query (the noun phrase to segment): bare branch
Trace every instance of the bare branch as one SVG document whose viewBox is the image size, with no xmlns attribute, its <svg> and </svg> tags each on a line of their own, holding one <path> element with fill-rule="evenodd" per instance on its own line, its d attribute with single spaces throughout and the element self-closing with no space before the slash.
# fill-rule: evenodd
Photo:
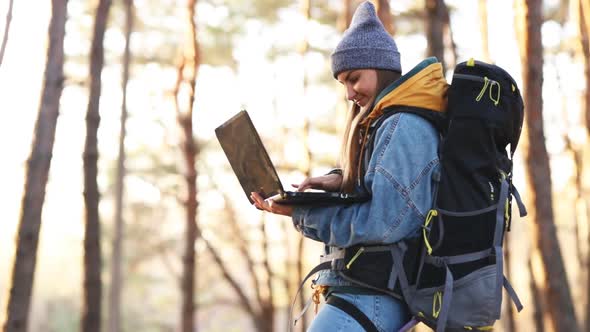
<svg viewBox="0 0 590 332">
<path fill-rule="evenodd" d="M 260 223 L 260 231 L 262 234 L 263 243 L 262 241 L 263 257 L 263 265 L 267 275 L 268 299 L 266 303 L 262 302 L 261 301 L 261 305 L 267 317 L 273 317 L 274 308 L 273 303 L 274 294 L 272 284 L 272 272 L 269 261 L 269 254 L 268 241 L 266 229 L 265 215 L 262 213 Z"/>
<path fill-rule="evenodd" d="M 201 237 L 215 262 L 220 269 L 222 273 L 225 280 L 229 283 L 231 287 L 237 293 L 238 297 L 243 309 L 247 312 L 254 318 L 258 316 L 257 313 L 249 301 L 241 286 L 238 283 L 231 275 L 228 270 L 220 256 L 212 245 L 207 241 L 205 237 Z"/>
<path fill-rule="evenodd" d="M 10 25 L 12 17 L 13 4 L 13 0 L 10 0 L 9 5 L 9 6 L 6 17 L 5 25 L 4 34 L 1 47 L 0 48 L 0 67 L 3 61 L 3 58 L 8 40 Z"/>
<path fill-rule="evenodd" d="M 238 237 L 236 242 L 240 253 L 246 261 L 248 271 L 252 277 L 257 300 L 261 308 L 263 308 L 264 301 L 261 292 L 261 283 L 254 269 L 255 263 L 249 252 L 247 239 L 245 239 L 237 221 L 238 219 L 238 214 L 233 204 L 226 204 L 232 201 L 225 192 L 221 190 L 219 185 L 215 182 L 214 177 L 211 177 L 211 181 L 213 189 L 221 193 L 224 199 L 226 210 L 229 214 L 229 224 L 233 233 Z M 209 169 L 205 174 L 213 174 L 213 170 Z M 269 274 L 269 280 L 271 277 L 270 272 Z"/>
</svg>

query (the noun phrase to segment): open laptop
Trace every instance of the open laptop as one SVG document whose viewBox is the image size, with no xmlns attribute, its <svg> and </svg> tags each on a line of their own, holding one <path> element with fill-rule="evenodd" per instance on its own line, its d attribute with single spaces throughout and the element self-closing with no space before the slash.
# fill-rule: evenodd
<svg viewBox="0 0 590 332">
<path fill-rule="evenodd" d="M 285 191 L 282 185 L 275 168 L 246 110 L 240 112 L 215 129 L 216 135 L 228 160 L 242 187 L 249 201 L 253 203 L 250 197 L 250 192 L 258 192 L 265 199 L 270 198 L 278 203 L 292 205 L 314 205 L 351 203 L 368 200 L 368 197 L 336 192 L 309 192 Z"/>
</svg>

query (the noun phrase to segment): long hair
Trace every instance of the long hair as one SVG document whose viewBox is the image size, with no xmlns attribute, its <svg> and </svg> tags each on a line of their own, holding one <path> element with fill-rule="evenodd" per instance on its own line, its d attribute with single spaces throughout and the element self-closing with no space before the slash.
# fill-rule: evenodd
<svg viewBox="0 0 590 332">
<path fill-rule="evenodd" d="M 362 137 L 359 124 L 373 109 L 373 104 L 363 109 L 356 104 L 353 104 L 347 116 L 346 125 L 343 138 L 340 161 L 343 172 L 343 179 L 341 187 L 341 191 L 349 193 L 353 193 L 355 186 L 355 182 L 363 175 L 359 174 L 360 168 L 361 145 Z M 377 74 L 377 93 L 375 97 L 384 89 L 392 83 L 401 77 L 401 73 L 393 71 L 381 70 L 376 70 Z"/>
</svg>

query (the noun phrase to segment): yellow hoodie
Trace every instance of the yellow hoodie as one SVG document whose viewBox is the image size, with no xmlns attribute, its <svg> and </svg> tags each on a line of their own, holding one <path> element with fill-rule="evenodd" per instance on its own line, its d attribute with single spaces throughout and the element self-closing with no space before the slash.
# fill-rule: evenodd
<svg viewBox="0 0 590 332">
<path fill-rule="evenodd" d="M 409 72 L 383 90 L 377 97 L 372 111 L 366 118 L 362 120 L 361 125 L 365 125 L 369 126 L 372 121 L 381 116 L 386 108 L 392 106 L 402 106 L 417 107 L 439 112 L 445 112 L 446 110 L 448 85 L 443 75 L 441 63 L 437 62 L 436 58 L 432 57 L 423 61 L 416 66 Z"/>
</svg>

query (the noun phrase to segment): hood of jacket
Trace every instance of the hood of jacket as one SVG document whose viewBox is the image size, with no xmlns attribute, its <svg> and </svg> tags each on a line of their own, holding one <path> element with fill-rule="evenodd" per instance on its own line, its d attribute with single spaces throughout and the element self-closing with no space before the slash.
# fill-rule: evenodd
<svg viewBox="0 0 590 332">
<path fill-rule="evenodd" d="M 410 71 L 387 87 L 377 96 L 372 110 L 366 118 L 362 120 L 361 124 L 368 125 L 375 119 L 382 115 L 385 109 L 392 106 L 404 106 L 424 108 L 436 112 L 446 112 L 448 85 L 442 71 L 442 64 L 438 62 L 435 57 L 431 57 L 424 60 L 417 65 Z"/>
</svg>

